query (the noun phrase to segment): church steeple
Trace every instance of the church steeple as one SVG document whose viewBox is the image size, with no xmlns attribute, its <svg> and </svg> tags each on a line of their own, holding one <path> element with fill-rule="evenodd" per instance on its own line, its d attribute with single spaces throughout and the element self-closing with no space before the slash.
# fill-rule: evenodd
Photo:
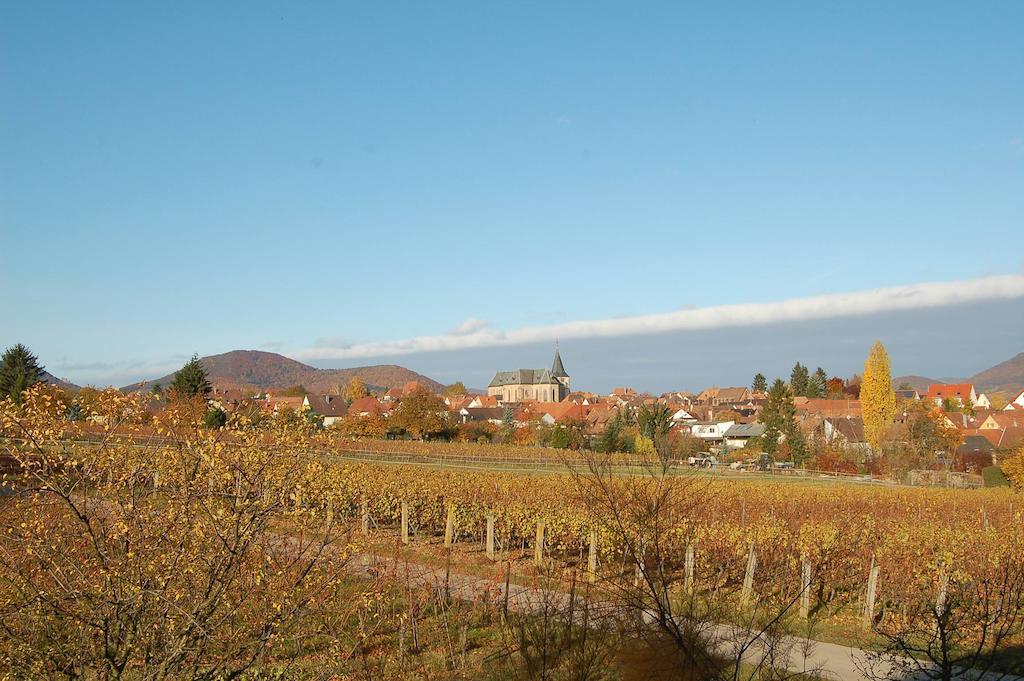
<svg viewBox="0 0 1024 681">
<path fill-rule="evenodd" d="M 561 379 L 569 377 L 564 367 L 557 344 L 553 363 L 551 371 L 553 377 Z"/>
</svg>

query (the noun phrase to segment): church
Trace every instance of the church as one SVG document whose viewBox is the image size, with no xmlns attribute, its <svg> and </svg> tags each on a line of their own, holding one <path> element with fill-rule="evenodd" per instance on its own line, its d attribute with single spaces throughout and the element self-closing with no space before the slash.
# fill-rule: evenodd
<svg viewBox="0 0 1024 681">
<path fill-rule="evenodd" d="M 497 372 L 488 386 L 488 396 L 492 396 L 502 403 L 512 403 L 524 401 L 549 402 L 561 402 L 570 392 L 570 378 L 565 369 L 557 347 L 551 369 L 523 369 Z"/>
</svg>

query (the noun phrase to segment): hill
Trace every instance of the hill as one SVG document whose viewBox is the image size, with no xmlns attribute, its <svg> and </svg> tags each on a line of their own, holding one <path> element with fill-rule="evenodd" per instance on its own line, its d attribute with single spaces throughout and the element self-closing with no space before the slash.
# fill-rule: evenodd
<svg viewBox="0 0 1024 681">
<path fill-rule="evenodd" d="M 967 378 L 957 378 L 935 379 L 914 375 L 893 377 L 893 385 L 898 387 L 904 383 L 921 392 L 925 392 L 932 383 L 943 383 L 966 382 L 973 383 L 979 392 L 1001 392 L 1008 395 L 1012 398 L 1024 389 L 1024 351 L 1012 358 Z"/>
<path fill-rule="evenodd" d="M 410 381 L 416 381 L 433 391 L 440 391 L 444 386 L 430 378 L 398 365 L 377 365 L 340 369 L 319 369 L 275 353 L 251 350 L 237 350 L 221 354 L 199 358 L 211 383 L 218 387 L 231 388 L 282 389 L 300 384 L 313 393 L 332 393 L 341 391 L 353 377 L 357 376 L 370 387 L 384 388 L 401 386 Z M 173 373 L 166 376 L 124 387 L 125 390 L 132 390 L 158 383 L 166 387 L 173 381 Z"/>
<path fill-rule="evenodd" d="M 931 384 L 938 381 L 927 377 L 915 375 L 908 376 L 900 376 L 892 378 L 892 385 L 897 388 L 906 385 L 920 393 L 926 392 Z"/>
<path fill-rule="evenodd" d="M 1010 359 L 974 375 L 970 380 L 984 391 L 1000 391 L 1006 393 L 1013 393 L 1012 397 L 1024 389 L 1024 351 Z"/>
<path fill-rule="evenodd" d="M 43 372 L 42 381 L 49 384 L 57 386 L 65 390 L 74 391 L 80 390 L 80 386 L 74 384 L 63 379 L 57 377 L 44 370 Z"/>
</svg>

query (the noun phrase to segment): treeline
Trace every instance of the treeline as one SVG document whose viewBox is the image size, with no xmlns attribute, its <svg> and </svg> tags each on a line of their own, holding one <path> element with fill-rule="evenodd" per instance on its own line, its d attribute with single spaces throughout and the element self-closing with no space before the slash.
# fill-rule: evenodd
<svg viewBox="0 0 1024 681">
<path fill-rule="evenodd" d="M 856 373 L 849 380 L 836 376 L 829 377 L 827 371 L 819 366 L 812 374 L 807 366 L 798 361 L 791 371 L 788 386 L 794 396 L 810 398 L 857 399 L 859 395 L 861 379 Z M 768 393 L 769 385 L 765 375 L 759 372 L 754 377 L 751 388 L 754 393 Z"/>
</svg>

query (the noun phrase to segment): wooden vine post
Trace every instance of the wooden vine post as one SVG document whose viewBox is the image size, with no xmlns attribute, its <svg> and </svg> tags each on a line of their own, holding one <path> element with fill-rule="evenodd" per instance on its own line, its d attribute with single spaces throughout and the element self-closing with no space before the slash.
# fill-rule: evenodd
<svg viewBox="0 0 1024 681">
<path fill-rule="evenodd" d="M 368 502 L 366 496 L 363 495 L 360 503 L 361 523 L 361 531 L 364 536 L 368 535 L 369 531 L 369 519 Z"/>
<path fill-rule="evenodd" d="M 637 547 L 637 551 L 635 557 L 634 586 L 638 586 L 644 580 L 645 556 L 645 545 L 642 537 L 638 540 Z"/>
<path fill-rule="evenodd" d="M 692 593 L 694 588 L 695 566 L 695 550 L 692 543 L 687 543 L 685 554 L 684 571 L 685 569 L 685 588 L 687 593 Z"/>
<path fill-rule="evenodd" d="M 591 529 L 589 539 L 588 562 L 588 580 L 592 583 L 596 583 L 597 573 L 597 551 L 598 533 L 596 529 Z"/>
<path fill-rule="evenodd" d="M 745 605 L 749 603 L 752 595 L 754 574 L 757 566 L 757 561 L 754 542 L 751 542 L 747 562 L 746 570 L 741 593 L 741 603 Z"/>
<path fill-rule="evenodd" d="M 494 531 L 495 519 L 493 515 L 489 514 L 486 519 L 486 552 L 487 558 L 493 561 L 495 557 L 495 540 Z"/>
<path fill-rule="evenodd" d="M 808 555 L 805 552 L 801 557 L 801 583 L 800 606 L 800 619 L 807 620 L 809 616 L 810 604 L 811 578 L 811 563 Z"/>
<path fill-rule="evenodd" d="M 937 596 L 936 605 L 936 611 L 940 617 L 944 616 L 946 608 L 948 586 L 950 578 L 948 573 L 944 568 L 940 576 L 940 588 Z"/>
<path fill-rule="evenodd" d="M 879 571 L 879 567 L 876 565 L 874 556 L 872 556 L 871 564 L 869 574 L 863 615 L 862 624 L 865 629 L 870 629 L 873 623 L 877 590 Z"/>
<path fill-rule="evenodd" d="M 454 542 L 455 510 L 454 504 L 449 504 L 447 508 L 447 515 L 446 519 L 444 543 L 445 548 L 451 548 Z"/>
<path fill-rule="evenodd" d="M 401 505 L 401 542 L 404 544 L 409 544 L 409 517 L 408 502 L 402 500 Z"/>
<path fill-rule="evenodd" d="M 543 562 L 545 526 L 545 521 L 542 519 L 537 521 L 535 544 L 534 561 L 537 566 L 542 566 Z"/>
</svg>

